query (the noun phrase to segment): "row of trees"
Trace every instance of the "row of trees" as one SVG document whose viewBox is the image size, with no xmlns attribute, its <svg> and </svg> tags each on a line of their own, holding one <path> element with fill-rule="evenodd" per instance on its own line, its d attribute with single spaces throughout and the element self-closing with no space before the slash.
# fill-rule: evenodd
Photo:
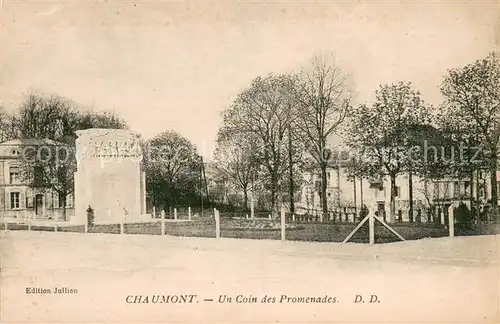
<svg viewBox="0 0 500 324">
<path fill-rule="evenodd" d="M 219 130 L 215 157 L 219 170 L 233 186 L 242 190 L 247 207 L 247 191 L 258 181 L 258 187 L 270 191 L 272 209 L 277 210 L 282 192 L 288 191 L 290 210 L 294 210 L 293 193 L 298 189 L 297 182 L 302 171 L 312 171 L 321 175 L 320 197 L 323 212 L 327 213 L 327 168 L 337 165 L 329 143 L 335 135 L 341 137 L 343 148 L 351 152 L 348 169 L 352 178 L 360 177 L 371 179 L 374 183 L 388 177 L 391 184 L 391 217 L 395 218 L 396 176 L 408 173 L 410 192 L 410 210 L 412 210 L 412 176 L 417 175 L 425 179 L 476 177 L 481 170 L 490 173 L 491 203 L 496 206 L 498 202 L 497 181 L 496 176 L 500 135 L 500 61 L 497 53 L 492 53 L 486 57 L 461 68 L 449 70 L 441 85 L 444 102 L 435 108 L 423 100 L 421 94 L 407 81 L 379 86 L 371 103 L 357 105 L 353 104 L 353 89 L 349 77 L 330 56 L 315 57 L 309 65 L 297 73 L 258 77 L 245 89 L 223 113 L 223 125 Z M 435 148 L 430 157 L 428 147 Z"/>
<path fill-rule="evenodd" d="M 91 109 L 87 109 L 68 99 L 54 95 L 49 96 L 34 92 L 30 92 L 15 112 L 9 113 L 0 107 L 1 142 L 16 138 L 25 139 L 45 139 L 44 157 L 30 156 L 38 153 L 34 151 L 26 151 L 22 163 L 21 179 L 31 187 L 40 190 L 51 190 L 57 193 L 62 200 L 63 213 L 65 217 L 66 209 L 66 196 L 74 192 L 74 172 L 76 168 L 76 158 L 74 154 L 74 148 L 76 136 L 75 131 L 90 128 L 126 128 L 126 122 L 113 112 L 96 112 Z M 59 144 L 64 144 L 68 149 L 60 151 Z"/>
<path fill-rule="evenodd" d="M 49 95 L 33 92 L 26 95 L 23 101 L 13 113 L 6 112 L 0 105 L 0 142 L 18 138 L 25 139 L 40 139 L 49 140 L 44 142 L 46 157 L 40 158 L 25 156 L 22 167 L 22 180 L 31 187 L 40 190 L 51 190 L 57 192 L 62 200 L 63 214 L 66 212 L 66 196 L 74 192 L 74 173 L 76 169 L 75 143 L 77 130 L 96 128 L 127 129 L 127 125 L 123 118 L 111 111 L 96 111 L 82 106 L 71 100 L 55 95 Z M 141 143 L 143 152 L 143 163 L 146 174 L 147 190 L 151 201 L 155 206 L 195 205 L 200 199 L 200 195 L 207 194 L 206 186 L 202 187 L 200 175 L 204 164 L 194 145 L 188 140 L 175 132 L 167 131 Z M 58 150 L 61 143 L 68 149 Z M 36 152 L 26 152 L 26 154 L 36 154 Z M 72 156 L 61 156 L 61 154 L 69 154 Z"/>
</svg>

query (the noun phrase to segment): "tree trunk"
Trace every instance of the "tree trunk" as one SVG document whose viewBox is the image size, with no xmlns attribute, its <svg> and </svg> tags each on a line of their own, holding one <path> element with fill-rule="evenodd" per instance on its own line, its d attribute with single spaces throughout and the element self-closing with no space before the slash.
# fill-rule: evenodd
<svg viewBox="0 0 500 324">
<path fill-rule="evenodd" d="M 62 220 L 65 221 L 66 221 L 66 193 L 62 193 L 60 196 L 60 199 L 62 199 Z"/>
<path fill-rule="evenodd" d="M 277 178 L 275 174 L 273 172 L 271 179 L 271 213 L 274 214 L 275 214 L 277 208 L 276 207 L 277 186 Z"/>
<path fill-rule="evenodd" d="M 289 186 L 290 212 L 293 213 L 295 212 L 294 203 L 294 193 L 295 187 L 294 189 L 293 170 L 293 159 L 291 129 L 291 127 L 289 123 L 288 130 L 288 149 L 289 171 Z"/>
<path fill-rule="evenodd" d="M 322 210 L 323 216 L 327 215 L 328 211 L 327 198 L 327 181 L 326 164 L 323 163 L 321 166 L 321 200 Z"/>
<path fill-rule="evenodd" d="M 408 186 L 409 184 L 409 220 L 410 222 L 413 221 L 413 208 L 414 210 L 413 201 L 413 187 L 412 170 L 410 166 L 409 173 L 409 181 Z"/>
<path fill-rule="evenodd" d="M 244 186 L 243 190 L 244 196 L 244 201 L 245 211 L 248 211 L 248 190 L 247 186 Z"/>
<path fill-rule="evenodd" d="M 497 174 L 497 169 L 498 157 L 496 153 L 494 153 L 492 157 L 491 165 L 490 170 L 490 175 L 491 195 L 491 201 L 492 205 L 496 207 L 498 204 L 498 190 L 497 177 L 496 172 Z"/>
<path fill-rule="evenodd" d="M 364 178 L 360 177 L 360 198 L 361 210 L 363 210 L 364 203 L 363 190 L 363 179 Z"/>
<path fill-rule="evenodd" d="M 390 175 L 391 186 L 390 205 L 390 213 L 389 222 L 394 223 L 395 221 L 396 212 L 395 199 L 397 191 L 396 184 L 396 176 L 394 175 Z"/>
<path fill-rule="evenodd" d="M 475 217 L 475 214 L 473 214 L 474 202 L 474 189 L 473 191 L 474 185 L 474 172 L 475 171 L 471 170 L 469 175 L 470 181 L 470 192 L 469 196 L 470 200 L 470 211 L 472 216 Z"/>
<path fill-rule="evenodd" d="M 356 181 L 356 177 L 354 174 L 353 179 L 353 188 L 354 194 L 353 198 L 354 202 L 354 214 L 357 215 L 357 194 Z"/>
</svg>

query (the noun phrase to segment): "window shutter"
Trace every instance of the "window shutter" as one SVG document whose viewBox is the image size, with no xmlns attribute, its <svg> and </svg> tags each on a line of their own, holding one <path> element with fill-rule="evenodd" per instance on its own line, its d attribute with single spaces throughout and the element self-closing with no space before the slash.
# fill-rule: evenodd
<svg viewBox="0 0 500 324">
<path fill-rule="evenodd" d="M 25 207 L 25 203 L 26 197 L 25 199 L 25 194 L 22 190 L 19 194 L 19 207 L 22 209 L 26 208 Z"/>
<path fill-rule="evenodd" d="M 0 161 L 0 184 L 4 184 L 5 183 L 4 170 L 4 162 L 2 161 Z M 5 199 L 5 197 L 2 198 Z"/>
<path fill-rule="evenodd" d="M 51 209 L 56 206 L 54 205 L 53 204 L 53 194 L 51 193 L 46 193 L 44 194 L 45 204 L 45 210 Z"/>
<path fill-rule="evenodd" d="M 59 208 L 59 193 L 55 192 L 55 194 L 54 192 L 52 196 L 53 198 L 53 208 Z"/>
<path fill-rule="evenodd" d="M 70 193 L 67 197 L 67 206 L 68 208 L 72 208 L 73 206 L 73 195 L 71 194 Z"/>
<path fill-rule="evenodd" d="M 0 188 L 0 210 L 2 210 L 6 209 L 5 196 L 5 190 L 2 188 Z"/>
<path fill-rule="evenodd" d="M 35 207 L 33 205 L 33 195 L 32 190 L 28 189 L 26 192 L 26 200 L 27 204 L 26 206 L 27 208 L 31 208 Z"/>
<path fill-rule="evenodd" d="M 11 209 L 11 200 L 10 193 L 8 192 L 6 192 L 5 195 L 6 209 Z"/>
</svg>

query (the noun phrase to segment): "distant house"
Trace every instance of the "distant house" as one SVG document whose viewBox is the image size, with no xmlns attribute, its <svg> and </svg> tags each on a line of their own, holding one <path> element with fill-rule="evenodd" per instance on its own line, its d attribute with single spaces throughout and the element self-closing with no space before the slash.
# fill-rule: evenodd
<svg viewBox="0 0 500 324">
<path fill-rule="evenodd" d="M 461 179 L 450 177 L 439 180 L 425 180 L 414 175 L 412 178 L 414 218 L 420 209 L 422 214 L 422 218 L 426 219 L 427 211 L 434 211 L 435 215 L 441 211 L 447 211 L 449 206 L 464 203 L 470 208 L 471 197 L 478 200 L 485 205 L 491 197 L 490 177 L 488 172 L 484 171 L 475 176 L 472 182 L 468 179 Z M 391 190 L 389 179 L 364 179 L 356 178 L 356 184 L 347 174 L 347 158 L 343 158 L 339 163 L 334 163 L 327 168 L 327 202 L 329 211 L 360 210 L 362 205 L 372 208 L 376 205 L 379 212 L 389 213 Z M 314 214 L 321 213 L 321 177 L 318 171 L 304 173 L 304 184 L 301 189 L 300 199 L 296 204 L 297 213 L 301 214 L 305 213 Z M 399 174 L 396 179 L 396 213 L 401 212 L 403 221 L 409 221 L 410 194 L 408 174 Z M 496 172 L 500 191 L 500 172 Z"/>
<path fill-rule="evenodd" d="M 62 218 L 62 200 L 57 193 L 51 190 L 31 188 L 22 178 L 22 169 L 23 165 L 22 160 L 27 148 L 37 150 L 45 145 L 65 145 L 48 139 L 16 139 L 0 143 L 0 216 L 3 218 L 23 218 L 30 217 L 36 219 L 52 219 L 67 220 Z M 73 195 L 69 194 L 66 200 L 66 219 L 74 214 L 73 200 Z"/>
</svg>

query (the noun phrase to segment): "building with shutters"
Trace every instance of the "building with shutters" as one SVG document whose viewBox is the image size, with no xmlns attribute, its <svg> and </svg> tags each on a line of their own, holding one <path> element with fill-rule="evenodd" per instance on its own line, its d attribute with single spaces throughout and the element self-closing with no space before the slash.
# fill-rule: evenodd
<svg viewBox="0 0 500 324">
<path fill-rule="evenodd" d="M 420 209 L 422 216 L 425 220 L 429 211 L 437 215 L 442 211 L 447 211 L 451 205 L 456 206 L 461 203 L 471 207 L 471 199 L 479 202 L 480 206 L 489 208 L 492 191 L 489 172 L 482 171 L 475 174 L 474 179 L 446 177 L 438 180 L 421 178 L 415 175 L 412 176 L 412 194 L 410 194 L 410 179 L 407 173 L 399 174 L 396 178 L 396 187 L 395 208 L 396 214 L 401 213 L 403 221 L 409 221 L 410 196 L 412 195 L 414 218 Z M 372 209 L 375 205 L 380 213 L 389 213 L 390 209 L 391 185 L 388 176 L 384 179 L 369 179 L 356 177 L 355 181 L 348 173 L 349 154 L 340 152 L 344 155 L 327 168 L 327 202 L 329 211 L 360 211 L 362 204 Z M 300 199 L 296 201 L 296 209 L 298 214 L 317 214 L 322 212 L 321 197 L 321 174 L 317 171 L 303 172 L 303 185 L 301 189 Z M 500 170 L 496 173 L 498 189 L 500 193 Z"/>
<path fill-rule="evenodd" d="M 0 216 L 4 219 L 25 219 L 30 216 L 33 219 L 57 219 L 63 221 L 74 215 L 73 197 L 70 193 L 66 200 L 66 219 L 63 219 L 63 210 L 62 201 L 56 191 L 44 189 L 37 189 L 29 187 L 22 179 L 22 161 L 24 154 L 28 148 L 37 150 L 45 145 L 62 144 L 46 139 L 16 139 L 0 143 Z"/>
</svg>

